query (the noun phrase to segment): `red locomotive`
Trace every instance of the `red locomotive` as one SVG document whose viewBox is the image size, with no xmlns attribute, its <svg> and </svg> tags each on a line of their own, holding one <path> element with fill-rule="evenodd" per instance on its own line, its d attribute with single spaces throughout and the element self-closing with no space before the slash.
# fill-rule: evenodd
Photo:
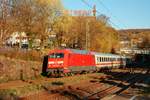
<svg viewBox="0 0 150 100">
<path fill-rule="evenodd" d="M 63 49 L 61 50 L 54 50 L 50 51 L 49 55 L 48 56 L 48 64 L 46 70 L 47 73 L 70 73 L 83 72 L 94 71 L 98 71 L 103 68 L 109 68 L 116 67 L 125 66 L 125 57 L 119 55 L 109 54 L 100 53 L 83 50 L 69 49 Z"/>
</svg>

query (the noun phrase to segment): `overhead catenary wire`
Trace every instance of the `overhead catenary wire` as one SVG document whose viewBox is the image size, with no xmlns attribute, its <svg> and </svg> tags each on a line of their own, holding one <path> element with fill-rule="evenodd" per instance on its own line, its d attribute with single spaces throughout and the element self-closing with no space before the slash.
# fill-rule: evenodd
<svg viewBox="0 0 150 100">
<path fill-rule="evenodd" d="M 81 0 L 82 2 L 90 8 L 93 9 L 93 5 L 92 7 L 87 1 L 83 0 Z M 119 26 L 109 19 L 109 21 L 111 24 L 119 29 L 121 29 Z M 100 14 L 103 14 L 98 10 L 96 9 L 95 11 Z M 129 34 L 128 32 L 124 31 L 122 32 Z M 108 8 L 107 9 L 108 11 Z"/>
<path fill-rule="evenodd" d="M 110 9 L 100 0 L 98 0 L 99 4 L 100 4 L 106 9 L 109 14 L 110 12 L 110 15 L 116 19 L 119 23 L 123 25 L 123 27 L 125 27 L 127 26 L 123 23 L 121 23 L 123 22 L 119 20 L 118 17 L 113 14 L 112 13 Z M 123 31 L 124 33 L 129 34 L 129 32 L 125 31 Z"/>
<path fill-rule="evenodd" d="M 84 0 L 80 0 L 90 8 L 93 9 L 93 6 L 92 6 L 87 2 Z M 110 20 L 109 21 L 109 22 L 118 28 L 120 28 L 120 27 Z M 96 9 L 96 11 L 97 13 L 102 14 L 99 10 Z"/>
<path fill-rule="evenodd" d="M 127 26 L 123 23 L 121 23 L 123 22 L 119 20 L 117 16 L 114 15 L 111 11 L 101 0 L 97 0 L 99 4 L 103 6 L 112 17 L 114 18 L 125 27 Z"/>
</svg>

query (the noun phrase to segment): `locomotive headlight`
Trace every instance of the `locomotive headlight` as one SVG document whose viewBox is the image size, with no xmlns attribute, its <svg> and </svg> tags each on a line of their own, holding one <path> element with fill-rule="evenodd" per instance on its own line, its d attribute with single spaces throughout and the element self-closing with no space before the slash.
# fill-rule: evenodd
<svg viewBox="0 0 150 100">
<path fill-rule="evenodd" d="M 60 65 L 61 65 L 65 62 L 61 61 L 56 62 Z"/>
<path fill-rule="evenodd" d="M 48 64 L 54 64 L 54 61 L 49 61 Z"/>
<path fill-rule="evenodd" d="M 65 62 L 62 61 L 58 61 L 58 64 L 63 64 Z"/>
</svg>

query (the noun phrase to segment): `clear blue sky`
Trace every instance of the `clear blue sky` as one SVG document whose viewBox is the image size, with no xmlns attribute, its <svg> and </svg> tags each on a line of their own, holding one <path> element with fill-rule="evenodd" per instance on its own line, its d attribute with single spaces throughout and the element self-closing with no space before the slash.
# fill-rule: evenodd
<svg viewBox="0 0 150 100">
<path fill-rule="evenodd" d="M 97 8 L 97 10 L 103 14 L 111 18 L 109 19 L 118 26 L 111 25 L 117 29 L 121 29 L 138 28 L 150 28 L 150 0 L 86 0 L 84 1 L 88 2 L 91 6 L 95 4 Z M 86 10 L 90 10 L 90 9 L 87 5 L 82 2 L 82 0 L 62 0 L 62 2 L 65 8 L 71 10 L 77 10 L 81 9 Z M 99 2 L 100 1 L 106 6 L 105 7 Z M 110 10 L 108 11 L 107 9 L 108 9 Z M 106 7 L 108 8 L 104 8 Z"/>
</svg>

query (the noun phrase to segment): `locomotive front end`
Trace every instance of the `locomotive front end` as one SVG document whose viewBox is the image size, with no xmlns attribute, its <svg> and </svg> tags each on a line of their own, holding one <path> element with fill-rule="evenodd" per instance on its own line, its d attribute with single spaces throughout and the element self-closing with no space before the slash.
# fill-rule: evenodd
<svg viewBox="0 0 150 100">
<path fill-rule="evenodd" d="M 47 74 L 58 74 L 63 72 L 65 64 L 65 53 L 60 51 L 54 51 L 56 52 L 51 52 L 48 56 L 48 61 L 47 70 L 45 70 L 49 73 Z"/>
</svg>

